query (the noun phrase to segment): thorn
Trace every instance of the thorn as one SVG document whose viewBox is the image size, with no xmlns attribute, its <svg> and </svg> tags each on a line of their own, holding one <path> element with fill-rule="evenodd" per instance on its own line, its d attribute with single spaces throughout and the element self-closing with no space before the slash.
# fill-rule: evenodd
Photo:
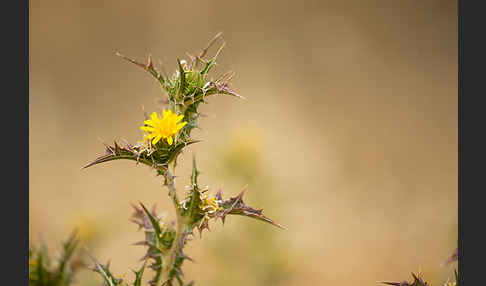
<svg viewBox="0 0 486 286">
<path fill-rule="evenodd" d="M 219 189 L 215 196 L 217 200 L 221 200 L 221 201 L 223 200 L 222 195 L 222 191 L 223 190 Z"/>
<path fill-rule="evenodd" d="M 115 54 L 120 57 L 127 61 L 137 65 L 137 66 L 141 67 L 145 69 L 146 68 L 145 65 L 138 62 L 122 54 L 117 51 L 116 50 Z"/>
<path fill-rule="evenodd" d="M 206 47 L 201 51 L 198 57 L 202 59 L 206 54 L 209 49 L 214 43 L 217 39 L 221 37 L 223 33 L 222 32 L 218 32 L 210 41 Z"/>
<path fill-rule="evenodd" d="M 149 244 L 145 241 L 140 241 L 135 243 L 134 243 L 131 245 L 138 246 L 146 246 Z"/>
<path fill-rule="evenodd" d="M 218 50 L 213 58 L 217 58 L 224 47 L 225 47 L 226 43 L 227 42 L 223 42 L 223 43 Z"/>
<path fill-rule="evenodd" d="M 153 64 L 152 59 L 150 54 L 148 57 L 148 61 L 146 66 L 145 69 L 147 70 L 151 68 L 153 68 Z"/>
</svg>

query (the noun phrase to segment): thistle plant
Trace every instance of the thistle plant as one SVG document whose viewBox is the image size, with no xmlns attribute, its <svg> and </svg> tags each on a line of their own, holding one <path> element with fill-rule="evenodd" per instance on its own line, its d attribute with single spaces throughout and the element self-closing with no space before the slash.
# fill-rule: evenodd
<svg viewBox="0 0 486 286">
<path fill-rule="evenodd" d="M 196 230 L 201 238 L 204 229 L 209 229 L 209 221 L 220 219 L 224 225 L 227 216 L 232 215 L 245 216 L 271 224 L 279 228 L 284 228 L 264 215 L 262 209 L 256 209 L 245 204 L 243 199 L 246 189 L 243 189 L 237 196 L 224 199 L 221 190 L 214 194 L 210 194 L 209 189 L 201 187 L 198 182 L 200 172 L 197 168 L 195 156 L 193 158 L 189 189 L 181 196 L 176 187 L 176 169 L 178 156 L 191 145 L 201 141 L 192 137 L 192 131 L 197 128 L 200 117 L 199 107 L 214 97 L 223 96 L 231 96 L 240 99 L 244 98 L 230 88 L 229 84 L 234 75 L 233 71 L 226 73 L 214 80 L 208 76 L 216 64 L 216 60 L 224 45 L 224 41 L 212 58 L 206 58 L 209 49 L 222 37 L 218 33 L 197 56 L 189 55 L 187 60 L 177 59 L 177 68 L 172 76 L 161 74 L 155 67 L 150 56 L 146 65 L 118 53 L 120 57 L 142 68 L 159 82 L 164 93 L 163 100 L 167 105 L 160 112 L 154 111 L 143 122 L 140 127 L 143 132 L 143 139 L 135 144 L 114 142 L 111 146 L 106 144 L 106 153 L 84 167 L 85 168 L 102 163 L 117 160 L 131 160 L 148 166 L 161 178 L 162 184 L 167 190 L 169 200 L 173 205 L 176 217 L 175 222 L 166 221 L 157 214 L 154 207 L 150 212 L 144 204 L 132 205 L 134 210 L 132 219 L 145 233 L 144 239 L 136 244 L 147 248 L 143 264 L 138 271 L 134 271 L 135 279 L 131 285 L 137 286 L 141 285 L 146 266 L 155 271 L 149 285 L 193 285 L 193 281 L 189 283 L 183 281 L 182 263 L 192 259 L 184 253 L 184 248 L 188 242 L 194 238 Z M 129 285 L 121 278 L 111 273 L 108 265 L 101 264 L 94 257 L 95 271 L 102 275 L 105 285 Z"/>
<path fill-rule="evenodd" d="M 413 281 L 411 282 L 404 281 L 400 282 L 380 282 L 386 285 L 399 286 L 431 286 L 421 277 L 420 273 L 416 275 L 412 272 L 411 274 L 413 278 Z M 443 284 L 445 286 L 457 286 L 461 285 L 459 282 L 459 278 L 458 273 L 456 269 L 454 269 L 454 281 L 448 281 Z M 447 265 L 452 263 L 458 261 L 458 248 L 456 248 L 452 255 L 445 261 L 444 265 Z"/>
<path fill-rule="evenodd" d="M 49 255 L 47 246 L 42 241 L 39 247 L 31 247 L 29 250 L 29 286 L 67 286 L 73 283 L 75 274 L 82 268 L 84 267 L 84 263 L 82 260 L 80 255 L 76 251 L 79 241 L 76 231 L 62 244 L 62 254 L 57 259 L 53 260 Z"/>
</svg>

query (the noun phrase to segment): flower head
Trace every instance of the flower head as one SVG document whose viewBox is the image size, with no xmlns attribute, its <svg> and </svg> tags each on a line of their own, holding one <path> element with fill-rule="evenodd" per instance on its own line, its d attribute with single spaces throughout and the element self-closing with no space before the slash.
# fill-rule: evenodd
<svg viewBox="0 0 486 286">
<path fill-rule="evenodd" d="M 171 110 L 167 110 L 163 109 L 163 119 L 159 115 L 154 112 L 151 115 L 150 119 L 144 121 L 144 125 L 140 129 L 149 133 L 146 137 L 147 139 L 152 140 L 152 144 L 154 145 L 162 139 L 166 139 L 167 143 L 172 146 L 173 140 L 173 136 L 188 123 L 186 122 L 179 122 L 183 119 L 183 115 L 178 115 Z"/>
<path fill-rule="evenodd" d="M 220 205 L 219 206 L 220 201 L 215 198 L 217 197 L 210 197 L 206 195 L 205 195 L 200 199 L 202 199 L 201 204 L 200 206 L 202 210 L 206 211 L 211 214 L 222 209 Z"/>
</svg>

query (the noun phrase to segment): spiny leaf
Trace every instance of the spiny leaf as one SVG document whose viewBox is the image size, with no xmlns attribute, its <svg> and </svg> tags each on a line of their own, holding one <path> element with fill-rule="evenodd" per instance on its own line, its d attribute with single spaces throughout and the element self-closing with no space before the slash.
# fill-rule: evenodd
<svg viewBox="0 0 486 286">
<path fill-rule="evenodd" d="M 163 172 L 167 170 L 167 165 L 173 161 L 181 152 L 183 148 L 192 144 L 200 142 L 200 140 L 190 140 L 186 142 L 178 142 L 175 146 L 170 149 L 156 150 L 158 151 L 147 156 L 147 151 L 140 148 L 140 147 L 127 144 L 127 147 L 121 147 L 115 141 L 113 146 L 105 145 L 106 149 L 106 154 L 98 157 L 92 162 L 84 166 L 83 169 L 102 163 L 117 160 L 130 160 L 139 162 Z"/>
<path fill-rule="evenodd" d="M 193 161 L 192 159 L 193 166 L 191 176 L 191 181 L 192 185 L 197 187 L 198 183 L 197 181 L 200 174 L 200 173 L 197 169 L 195 156 L 193 156 Z"/>
<path fill-rule="evenodd" d="M 250 217 L 264 222 L 269 223 L 281 229 L 286 229 L 286 228 L 267 217 L 263 215 L 263 209 L 255 209 L 246 205 L 243 201 L 243 196 L 247 189 L 244 189 L 240 194 L 235 197 L 229 199 L 222 202 L 220 206 L 224 209 L 215 213 L 214 216 L 216 218 L 220 217 L 223 223 L 224 223 L 226 215 L 238 215 Z M 220 190 L 216 196 L 218 200 L 222 200 L 222 195 Z"/>
<path fill-rule="evenodd" d="M 165 81 L 158 71 L 154 68 L 151 57 L 148 58 L 148 63 L 145 65 L 134 60 L 126 56 L 121 54 L 118 52 L 116 52 L 116 55 L 142 68 L 150 73 L 155 79 L 159 81 L 160 84 L 164 87 L 165 87 Z"/>
<path fill-rule="evenodd" d="M 178 66 L 179 70 L 179 80 L 180 78 L 179 84 L 180 82 L 179 89 L 179 95 L 181 98 L 184 94 L 184 93 L 186 86 L 186 77 L 184 69 L 179 59 L 177 59 Z"/>
<path fill-rule="evenodd" d="M 131 270 L 134 272 L 135 276 L 135 281 L 133 282 L 133 286 L 141 286 L 142 278 L 146 265 L 147 262 L 145 261 L 141 268 L 137 271 Z"/>
<path fill-rule="evenodd" d="M 145 212 L 145 213 L 149 218 L 156 235 L 156 237 L 159 237 L 161 234 L 161 229 L 159 223 L 146 208 L 141 202 L 140 204 Z"/>
<path fill-rule="evenodd" d="M 120 147 L 115 141 L 113 146 L 105 145 L 106 148 L 105 155 L 100 156 L 93 161 L 94 162 L 89 163 L 82 168 L 84 169 L 90 167 L 94 165 L 114 160 L 118 160 L 123 159 L 131 160 L 143 163 L 149 166 L 153 166 L 153 162 L 142 156 L 140 148 L 135 146 L 127 145 L 127 147 Z"/>
<path fill-rule="evenodd" d="M 446 260 L 445 264 L 449 264 L 454 262 L 458 260 L 458 248 L 456 248 L 452 255 Z"/>
<path fill-rule="evenodd" d="M 188 205 L 187 211 L 183 211 L 183 214 L 186 218 L 186 224 L 192 229 L 195 223 L 199 222 L 203 217 L 202 210 L 200 209 L 201 199 L 201 193 L 199 189 L 198 182 L 198 177 L 200 173 L 197 169 L 195 157 L 193 157 L 193 165 L 191 177 L 191 189 L 189 194 L 188 201 L 189 207 Z"/>
<path fill-rule="evenodd" d="M 216 59 L 214 58 L 208 61 L 203 69 L 200 73 L 202 76 L 206 76 L 212 67 L 215 63 Z"/>
<path fill-rule="evenodd" d="M 416 275 L 413 273 L 410 274 L 413 276 L 414 280 L 412 283 L 406 282 L 408 281 L 396 282 L 380 282 L 387 285 L 400 286 L 428 286 L 427 282 L 424 281 L 420 276 L 420 274 Z"/>
<path fill-rule="evenodd" d="M 217 39 L 221 38 L 222 34 L 222 32 L 218 32 L 209 42 L 207 46 L 201 51 L 198 57 L 200 58 L 204 58 L 204 57 L 211 46 L 215 43 Z"/>
<path fill-rule="evenodd" d="M 116 286 L 120 285 L 123 281 L 122 279 L 118 279 L 110 272 L 109 268 L 110 262 L 109 262 L 105 265 L 103 265 L 96 260 L 92 255 L 88 253 L 89 256 L 92 260 L 96 267 L 92 270 L 100 274 L 103 278 L 104 282 L 106 286 Z"/>
<path fill-rule="evenodd" d="M 149 282 L 150 285 L 158 285 L 158 283 L 161 277 L 162 271 L 162 258 L 159 256 L 153 259 L 156 261 L 152 264 L 151 264 L 150 268 L 155 271 L 155 274 L 152 280 L 150 281 Z"/>
<path fill-rule="evenodd" d="M 212 66 L 214 65 L 219 54 L 224 47 L 225 46 L 225 42 L 223 42 L 213 58 L 208 61 L 203 69 L 200 73 L 203 77 L 207 75 Z M 203 62 L 204 64 L 204 60 L 202 59 L 206 54 L 209 48 L 214 44 L 217 39 L 221 38 L 222 34 L 220 31 L 211 41 L 210 41 L 206 48 L 204 48 L 196 59 L 195 64 L 196 66 L 198 62 Z"/>
</svg>

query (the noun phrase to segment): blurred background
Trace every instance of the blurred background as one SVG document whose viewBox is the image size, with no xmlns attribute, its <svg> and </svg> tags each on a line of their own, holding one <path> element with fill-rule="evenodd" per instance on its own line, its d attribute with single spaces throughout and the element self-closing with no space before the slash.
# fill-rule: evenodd
<svg viewBox="0 0 486 286">
<path fill-rule="evenodd" d="M 105 152 L 102 143 L 125 139 L 132 143 L 141 140 L 143 112 L 159 111 L 162 92 L 157 82 L 141 69 L 115 56 L 115 50 L 143 62 L 151 54 L 155 64 L 171 74 L 176 67 L 176 58 L 199 52 L 216 33 L 222 31 L 227 44 L 212 75 L 216 77 L 228 70 L 237 72 L 232 87 L 248 100 L 227 97 L 211 98 L 202 110 L 206 115 L 194 136 L 205 141 L 189 147 L 180 159 L 178 185 L 180 191 L 188 182 L 191 156 L 195 154 L 202 173 L 201 182 L 215 192 L 221 188 L 226 196 L 234 196 L 247 184 L 246 203 L 265 209 L 265 214 L 287 227 L 286 231 L 242 217 L 229 217 L 224 227 L 219 222 L 210 224 L 211 231 L 191 242 L 186 252 L 196 261 L 184 265 L 186 278 L 195 280 L 198 285 L 378 285 L 377 281 L 399 281 L 411 279 L 410 272 L 422 272 L 429 284 L 438 285 L 452 277 L 453 266 L 440 266 L 457 246 L 457 133 L 457 30 L 456 1 L 358 1 L 194 1 L 30 0 L 30 170 L 29 233 L 31 244 L 38 244 L 41 238 L 54 250 L 59 250 L 59 244 L 75 227 L 79 227 L 84 242 L 101 262 L 111 259 L 111 270 L 132 280 L 131 269 L 139 268 L 145 248 L 130 245 L 144 236 L 129 219 L 132 212 L 129 202 L 157 203 L 157 210 L 172 218 L 173 214 L 160 180 L 146 167 L 127 161 L 119 161 L 82 170 L 82 166 Z M 101 281 L 97 274 L 85 271 L 78 276 L 79 285 L 99 285 Z"/>
</svg>

